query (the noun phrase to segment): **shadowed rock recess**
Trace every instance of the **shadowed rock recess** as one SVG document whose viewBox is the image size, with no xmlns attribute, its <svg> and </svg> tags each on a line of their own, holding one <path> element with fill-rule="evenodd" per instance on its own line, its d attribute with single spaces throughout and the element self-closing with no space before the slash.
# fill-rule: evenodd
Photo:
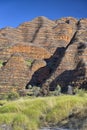
<svg viewBox="0 0 87 130">
<path fill-rule="evenodd" d="M 17 90 L 22 89 L 26 89 L 29 85 L 41 87 L 45 89 L 49 89 L 54 90 L 57 84 L 60 84 L 62 88 L 62 91 L 65 91 L 68 85 L 70 84 L 74 86 L 78 86 L 87 89 L 87 19 L 83 18 L 79 20 L 72 17 L 63 18 L 56 20 L 50 20 L 47 18 L 42 16 L 36 18 L 29 22 L 26 22 L 20 25 L 16 28 L 7 27 L 5 28 L 0 29 L 0 92 L 6 92 L 12 87 Z"/>
</svg>

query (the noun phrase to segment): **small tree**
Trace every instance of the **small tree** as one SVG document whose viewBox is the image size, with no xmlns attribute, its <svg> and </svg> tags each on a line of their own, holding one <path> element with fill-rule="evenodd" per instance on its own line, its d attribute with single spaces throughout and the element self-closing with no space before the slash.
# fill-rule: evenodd
<svg viewBox="0 0 87 130">
<path fill-rule="evenodd" d="M 75 93 L 73 94 L 78 94 L 79 88 L 77 87 L 75 87 L 73 91 Z"/>
<path fill-rule="evenodd" d="M 61 94 L 61 86 L 58 84 L 54 92 L 52 93 L 56 96 L 57 96 Z"/>
<path fill-rule="evenodd" d="M 58 93 L 59 96 L 61 93 L 61 86 L 58 84 L 56 88 L 56 90 Z"/>
</svg>

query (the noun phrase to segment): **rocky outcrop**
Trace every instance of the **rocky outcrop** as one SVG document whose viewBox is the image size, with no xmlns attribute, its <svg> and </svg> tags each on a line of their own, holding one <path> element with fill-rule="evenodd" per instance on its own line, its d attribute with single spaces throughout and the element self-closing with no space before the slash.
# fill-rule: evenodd
<svg viewBox="0 0 87 130">
<path fill-rule="evenodd" d="M 6 64 L 5 62 L 5 65 L 1 68 L 0 73 L 0 85 L 4 87 L 9 86 L 14 86 L 15 89 L 24 88 L 24 86 L 26 86 L 27 81 L 28 83 L 29 77 L 29 69 L 27 65 L 25 60 L 23 58 L 19 53 L 16 53 L 10 57 L 10 60 L 9 58 Z"/>
<path fill-rule="evenodd" d="M 66 90 L 65 86 L 69 86 L 67 85 L 70 84 L 73 86 L 79 86 L 85 88 L 87 88 L 86 86 L 87 82 L 87 64 L 86 66 L 87 58 L 87 29 L 86 31 L 87 25 L 87 21 L 85 18 L 83 21 L 83 19 L 79 21 L 77 25 L 77 31 L 76 31 L 68 45 L 67 45 L 61 53 L 63 53 L 62 55 L 63 55 L 61 59 L 61 62 L 60 63 L 55 70 L 51 75 L 45 82 L 43 85 L 43 87 L 46 86 L 46 87 L 49 86 L 54 89 L 57 84 L 59 84 L 64 87 L 64 91 Z M 61 57 L 61 54 L 60 55 L 59 57 Z"/>
<path fill-rule="evenodd" d="M 49 88 L 53 90 L 56 86 L 58 84 L 62 85 L 61 86 L 65 92 L 65 89 L 68 84 L 72 84 L 74 86 L 78 86 L 87 88 L 86 86 L 87 80 L 87 19 L 82 19 L 78 20 L 71 17 L 63 18 L 53 21 L 55 20 L 50 20 L 44 17 L 39 17 L 29 22 L 26 22 L 20 25 L 16 28 L 13 28 L 7 27 L 0 30 L 0 67 L 0 82 L 1 88 L 8 86 L 11 86 L 20 88 L 20 87 L 24 89 L 27 85 L 32 84 L 30 85 L 35 85 L 46 88 Z"/>
</svg>

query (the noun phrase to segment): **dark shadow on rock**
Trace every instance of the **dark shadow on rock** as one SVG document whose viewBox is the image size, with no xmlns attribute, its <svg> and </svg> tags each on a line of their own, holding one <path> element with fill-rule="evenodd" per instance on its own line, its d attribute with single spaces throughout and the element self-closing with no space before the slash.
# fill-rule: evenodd
<svg viewBox="0 0 87 130">
<path fill-rule="evenodd" d="M 53 57 L 52 55 L 49 59 L 45 59 L 45 60 L 47 64 L 46 66 L 39 69 L 33 74 L 32 78 L 28 84 L 26 86 L 27 89 L 29 85 L 35 86 L 42 87 L 43 83 L 45 83 L 45 81 L 49 78 L 51 77 L 49 76 L 53 75 L 51 74 L 55 72 L 57 67 L 60 65 L 61 61 L 65 54 L 66 48 L 62 47 L 58 47 L 60 48 L 57 48 L 53 55 Z"/>
<path fill-rule="evenodd" d="M 65 71 L 57 77 L 56 78 L 55 80 L 51 82 L 50 86 L 50 90 L 55 90 L 55 89 L 58 83 L 62 88 L 62 92 L 67 92 L 67 86 L 70 85 L 73 87 L 73 86 L 78 85 L 81 87 L 82 84 L 80 84 L 81 82 L 80 83 L 81 79 L 83 82 L 84 79 L 86 70 L 85 65 L 82 60 L 80 61 L 79 62 L 74 70 L 67 70 Z"/>
<path fill-rule="evenodd" d="M 66 51 L 71 44 L 73 44 L 73 41 L 75 36 L 77 32 L 75 32 L 71 40 L 67 46 L 65 47 L 58 47 L 54 53 L 53 56 L 52 55 L 49 59 L 45 59 L 45 60 L 47 64 L 46 66 L 39 69 L 33 74 L 32 78 L 28 83 L 26 86 L 27 89 L 28 87 L 28 85 L 36 86 L 43 87 L 44 83 L 46 83 L 47 80 L 50 79 L 50 78 L 52 75 L 53 74 L 57 71 L 56 70 L 60 64 L 62 60 L 62 59 L 64 56 Z M 46 86 L 48 86 L 49 88 L 48 82 Z M 37 33 L 39 31 L 38 29 Z M 52 82 L 51 80 L 50 82 Z"/>
</svg>

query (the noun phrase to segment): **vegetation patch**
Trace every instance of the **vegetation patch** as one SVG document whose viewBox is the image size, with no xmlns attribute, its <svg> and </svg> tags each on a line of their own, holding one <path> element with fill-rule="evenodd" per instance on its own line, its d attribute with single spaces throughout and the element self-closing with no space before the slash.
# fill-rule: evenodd
<svg viewBox="0 0 87 130">
<path fill-rule="evenodd" d="M 36 97 L 38 98 L 32 97 L 33 98 L 26 97 L 18 99 L 14 101 L 8 101 L 4 100 L 0 101 L 1 104 L 0 109 L 0 125 L 5 124 L 10 125 L 12 128 L 12 130 L 38 130 L 40 127 L 45 126 L 50 126 L 62 124 L 63 125 L 67 124 L 69 121 L 70 116 L 78 116 L 78 119 L 84 118 L 87 119 L 87 94 L 84 95 L 86 96 L 81 96 L 77 95 L 73 96 L 74 95 L 65 95 L 46 97 Z M 64 123 L 64 120 L 66 120 L 66 123 Z M 78 122 L 75 122 L 78 124 L 79 120 Z"/>
<path fill-rule="evenodd" d="M 3 62 L 4 61 L 0 60 L 0 69 L 3 65 Z"/>
<path fill-rule="evenodd" d="M 33 62 L 33 60 L 31 59 L 30 59 L 26 60 L 27 67 L 28 65 L 30 68 Z"/>
</svg>

